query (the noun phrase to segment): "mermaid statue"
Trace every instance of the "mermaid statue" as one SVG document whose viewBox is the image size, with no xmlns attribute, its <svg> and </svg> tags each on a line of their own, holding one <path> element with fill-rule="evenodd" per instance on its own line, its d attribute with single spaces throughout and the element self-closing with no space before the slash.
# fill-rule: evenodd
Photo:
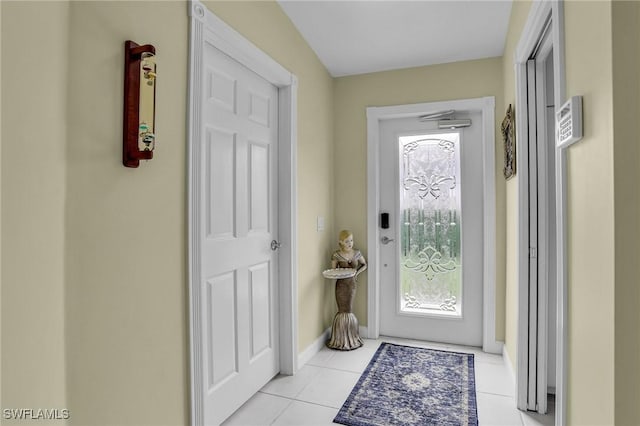
<svg viewBox="0 0 640 426">
<path fill-rule="evenodd" d="M 340 277 L 336 281 L 335 295 L 338 309 L 333 321 L 331 337 L 327 344 L 329 348 L 346 351 L 356 349 L 362 346 L 363 342 L 359 335 L 358 321 L 353 311 L 353 302 L 355 297 L 357 278 L 367 267 L 366 261 L 361 252 L 353 248 L 353 233 L 347 230 L 342 230 L 339 235 L 339 249 L 334 252 L 331 259 L 331 266 L 333 271 L 337 271 L 336 275 Z M 344 267 L 344 273 L 340 273 Z"/>
</svg>

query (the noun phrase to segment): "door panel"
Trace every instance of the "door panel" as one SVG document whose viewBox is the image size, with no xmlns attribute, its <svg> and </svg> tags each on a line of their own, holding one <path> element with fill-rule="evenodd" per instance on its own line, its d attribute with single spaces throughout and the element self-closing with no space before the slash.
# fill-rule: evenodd
<svg viewBox="0 0 640 426">
<path fill-rule="evenodd" d="M 207 328 L 209 339 L 208 355 L 207 359 L 210 361 L 209 370 L 209 389 L 212 390 L 238 371 L 236 347 L 237 326 L 236 317 L 236 310 L 237 302 L 236 298 L 237 290 L 235 274 L 227 273 L 207 281 L 206 304 Z M 229 321 L 230 317 L 235 321 Z"/>
<path fill-rule="evenodd" d="M 390 228 L 381 230 L 381 236 L 393 239 L 391 243 L 380 245 L 381 280 L 380 334 L 395 336 L 478 346 L 482 345 L 482 226 L 483 222 L 481 113 L 470 113 L 456 118 L 471 118 L 474 125 L 469 129 L 438 130 L 435 122 L 421 122 L 414 118 L 386 120 L 381 123 L 380 160 L 380 204 L 382 212 L 391 212 Z"/>
<path fill-rule="evenodd" d="M 269 295 L 271 291 L 270 272 L 270 263 L 264 263 L 249 268 L 250 306 L 251 328 L 251 360 L 266 350 L 272 347 L 272 322 L 271 307 Z"/>
<path fill-rule="evenodd" d="M 556 283 L 555 216 L 555 176 L 551 171 L 555 170 L 555 125 L 553 86 L 553 51 L 550 47 L 549 35 L 545 35 L 541 43 L 543 47 L 528 64 L 528 89 L 530 93 L 529 104 L 531 127 L 535 129 L 535 133 L 530 133 L 528 143 L 530 152 L 528 165 L 530 185 L 529 200 L 529 245 L 536 248 L 530 262 L 529 281 L 530 304 L 529 309 L 529 368 L 528 408 L 543 413 L 547 412 L 547 395 L 549 385 L 555 384 L 555 357 L 555 307 L 554 296 L 557 289 Z"/>
<path fill-rule="evenodd" d="M 206 133 L 206 156 L 211 172 L 206 181 L 206 190 L 208 209 L 207 221 L 208 239 L 235 237 L 235 205 L 234 201 L 235 191 L 235 168 L 229 165 L 235 165 L 236 149 L 236 133 L 212 128 L 207 128 Z"/>
<path fill-rule="evenodd" d="M 269 173 L 269 146 L 255 142 L 250 142 L 249 159 L 250 187 L 249 185 L 250 197 L 250 224 L 249 228 L 250 232 L 269 232 L 269 182 L 270 178 Z"/>
<path fill-rule="evenodd" d="M 538 364 L 537 359 L 538 347 L 537 332 L 538 322 L 537 318 L 538 296 L 538 177 L 537 146 L 537 126 L 533 125 L 529 127 L 528 156 L 528 164 L 526 170 L 529 174 L 528 178 L 529 226 L 529 302 L 530 306 L 529 313 L 529 355 L 528 409 L 537 410 L 537 384 Z M 530 60 L 527 64 L 528 97 L 529 105 L 529 119 L 531 123 L 537 123 L 537 111 L 536 74 L 536 65 L 535 60 Z"/>
<path fill-rule="evenodd" d="M 212 46 L 206 44 L 203 64 L 207 78 L 207 94 L 203 100 L 204 127 L 200 177 L 203 203 L 201 217 L 203 233 L 201 241 L 203 289 L 202 328 L 205 332 L 202 353 L 207 386 L 205 390 L 204 413 L 205 424 L 219 424 L 245 402 L 279 371 L 277 304 L 277 252 L 270 249 L 271 240 L 277 239 L 277 119 L 278 93 L 277 88 Z"/>
</svg>

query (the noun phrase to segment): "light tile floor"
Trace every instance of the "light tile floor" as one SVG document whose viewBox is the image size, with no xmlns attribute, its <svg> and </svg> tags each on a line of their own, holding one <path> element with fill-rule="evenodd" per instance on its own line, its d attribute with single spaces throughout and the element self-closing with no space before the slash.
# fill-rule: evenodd
<svg viewBox="0 0 640 426">
<path fill-rule="evenodd" d="M 474 353 L 475 357 L 476 387 L 479 423 L 483 426 L 554 426 L 554 405 L 551 399 L 549 403 L 549 414 L 524 413 L 515 408 L 513 381 L 501 356 L 484 353 L 476 348 L 392 338 L 381 338 L 377 340 L 365 340 L 365 346 L 354 351 L 342 352 L 323 348 L 294 376 L 277 376 L 264 387 L 225 422 L 223 426 L 304 425 L 330 425 L 382 341 L 414 346 Z"/>
</svg>

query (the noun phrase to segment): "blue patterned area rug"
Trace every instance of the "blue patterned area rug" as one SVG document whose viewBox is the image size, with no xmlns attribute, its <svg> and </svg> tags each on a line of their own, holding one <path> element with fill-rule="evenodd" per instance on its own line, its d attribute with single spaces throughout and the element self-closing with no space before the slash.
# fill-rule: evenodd
<svg viewBox="0 0 640 426">
<path fill-rule="evenodd" d="M 334 420 L 335 423 L 352 426 L 428 425 L 447 426 L 469 426 L 478 424 L 475 384 L 474 354 L 460 353 L 382 343 Z"/>
</svg>

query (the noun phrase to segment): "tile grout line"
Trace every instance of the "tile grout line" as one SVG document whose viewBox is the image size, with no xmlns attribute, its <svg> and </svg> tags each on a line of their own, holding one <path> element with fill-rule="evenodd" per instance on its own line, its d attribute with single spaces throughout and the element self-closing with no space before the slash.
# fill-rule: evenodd
<svg viewBox="0 0 640 426">
<path fill-rule="evenodd" d="M 285 399 L 289 401 L 289 403 L 277 416 L 270 424 L 275 423 L 293 403 L 294 402 L 298 402 L 306 404 L 313 405 L 334 410 L 336 410 L 336 414 L 340 409 L 340 407 L 337 408 L 333 406 L 318 403 L 300 399 L 296 397 L 292 398 L 274 394 L 266 393 L 268 392 L 258 391 L 261 393 L 271 396 L 279 397 Z M 344 403 L 344 401 L 341 405 L 341 408 Z M 345 401 L 346 403 L 346 398 Z"/>
<path fill-rule="evenodd" d="M 311 384 L 314 379 L 322 374 L 322 372 L 318 372 L 303 388 L 303 389 L 298 392 L 293 399 L 295 401 L 306 403 L 336 410 L 340 411 L 340 407 L 336 408 L 337 407 L 328 406 L 323 404 L 315 403 L 298 399 L 298 396 L 302 394 Z M 358 374 L 360 377 L 364 372 L 358 373 L 354 373 L 354 372 L 336 369 L 329 367 L 318 367 L 326 370 L 330 370 L 349 373 Z M 347 395 L 347 399 L 350 394 L 355 386 L 353 386 L 349 392 L 349 395 Z M 329 358 L 333 358 L 334 354 Z M 341 405 L 341 407 L 344 403 L 344 400 Z"/>
<path fill-rule="evenodd" d="M 281 417 L 284 412 L 288 408 L 292 405 L 294 401 L 331 409 L 333 410 L 337 410 L 336 413 L 339 412 L 340 408 L 346 400 L 342 402 L 341 406 L 336 408 L 332 406 L 304 400 L 298 398 L 299 395 L 303 393 L 305 389 L 309 387 L 314 379 L 323 373 L 320 371 L 310 378 L 309 382 L 304 386 L 303 386 L 301 390 L 296 393 L 294 397 L 290 397 L 261 390 L 259 392 L 261 393 L 286 399 L 291 401 L 287 406 L 276 418 L 271 424 L 273 424 L 277 419 Z M 331 367 L 319 366 L 310 364 L 306 364 L 322 369 L 350 373 L 360 375 L 362 375 L 364 371 L 362 372 L 356 372 L 344 370 L 336 369 Z M 353 389 L 352 387 L 349 396 Z"/>
<path fill-rule="evenodd" d="M 349 370 L 337 368 L 336 367 L 320 366 L 315 366 L 317 367 L 335 371 L 344 372 L 362 375 L 364 372 L 364 370 L 360 371 Z"/>
<path fill-rule="evenodd" d="M 480 391 L 476 389 L 476 394 L 481 393 L 487 395 L 498 396 L 512 399 L 515 403 L 515 396 L 511 395 L 500 394 L 498 393 L 492 392 Z"/>
<path fill-rule="evenodd" d="M 293 400 L 292 400 L 288 398 L 285 398 L 289 400 L 289 402 L 280 413 L 278 413 L 275 417 L 269 424 L 270 426 L 274 424 L 287 410 L 293 404 Z"/>
</svg>

